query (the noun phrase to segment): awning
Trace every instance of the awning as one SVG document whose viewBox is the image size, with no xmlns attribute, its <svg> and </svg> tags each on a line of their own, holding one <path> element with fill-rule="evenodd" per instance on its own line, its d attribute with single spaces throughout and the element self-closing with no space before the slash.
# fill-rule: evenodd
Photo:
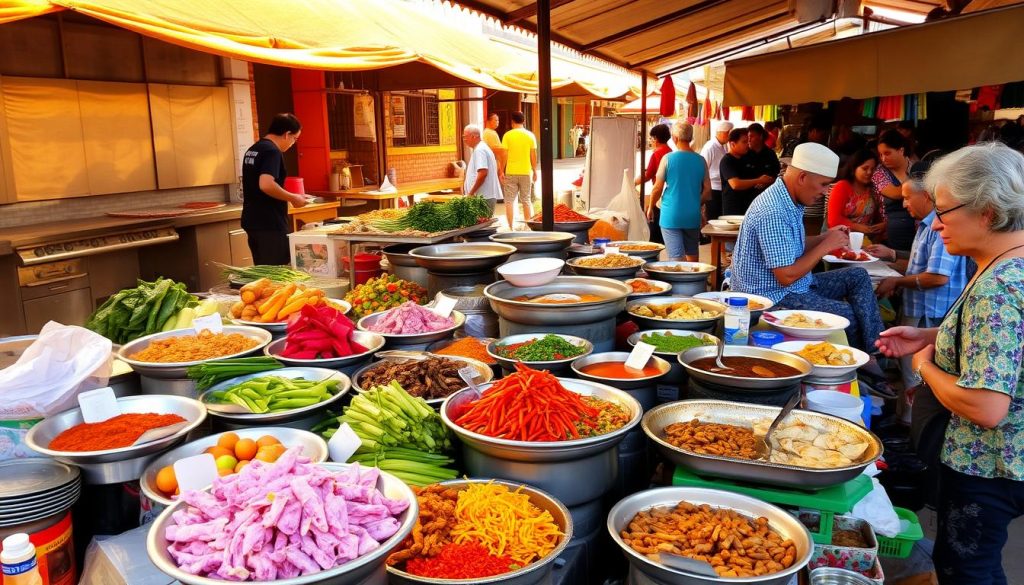
<svg viewBox="0 0 1024 585">
<path fill-rule="evenodd" d="M 944 91 L 1024 80 L 1024 63 L 1012 47 L 1018 46 L 1020 33 L 1024 28 L 1024 6 L 1016 6 L 865 35 L 854 38 L 727 62 L 724 95 L 725 102 L 731 106 L 815 102 L 841 99 L 913 94 L 934 91 Z"/>
<path fill-rule="evenodd" d="M 537 58 L 497 43 L 480 34 L 468 33 L 423 6 L 396 0 L 221 0 L 214 2 L 195 0 L 0 0 L 0 24 L 59 10 L 68 9 L 135 32 L 194 49 L 233 58 L 293 68 L 342 71 L 373 70 L 420 62 L 474 85 L 504 91 L 537 93 Z M 607 98 L 624 96 L 632 85 L 631 80 L 584 66 L 561 63 L 554 68 L 552 84 L 555 88 L 575 84 L 596 96 Z"/>
<path fill-rule="evenodd" d="M 661 101 L 661 95 L 655 94 L 647 97 L 646 101 L 647 105 L 647 116 L 660 116 L 659 110 Z M 617 114 L 641 114 L 642 101 L 638 98 L 626 104 L 617 110 Z"/>
</svg>

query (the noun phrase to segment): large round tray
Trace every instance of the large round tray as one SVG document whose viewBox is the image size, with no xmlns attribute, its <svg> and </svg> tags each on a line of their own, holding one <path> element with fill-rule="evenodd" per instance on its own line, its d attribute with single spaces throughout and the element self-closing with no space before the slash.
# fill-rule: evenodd
<svg viewBox="0 0 1024 585">
<path fill-rule="evenodd" d="M 370 358 L 385 345 L 385 338 L 379 334 L 366 331 L 351 331 L 349 340 L 354 341 L 367 348 L 367 352 L 336 358 L 304 359 L 288 358 L 280 355 L 287 343 L 287 337 L 279 339 L 271 343 L 264 348 L 264 354 L 274 358 L 289 366 L 298 367 L 327 368 L 338 369 L 343 368 Z"/>
<path fill-rule="evenodd" d="M 494 371 L 491 366 L 478 360 L 461 356 L 447 355 L 437 355 L 426 352 L 418 352 L 427 357 L 435 357 L 453 360 L 462 363 L 463 367 L 468 366 L 473 368 L 477 373 L 473 380 L 478 385 L 490 382 L 494 377 Z M 374 368 L 380 366 L 385 362 L 392 362 L 403 363 L 416 360 L 416 358 L 410 358 L 386 357 L 386 358 L 367 364 L 352 374 L 352 383 L 354 388 L 358 393 L 369 389 L 361 386 L 359 381 L 363 374 Z M 424 400 L 436 410 L 443 403 L 444 398 Z"/>
<path fill-rule="evenodd" d="M 696 262 L 672 261 L 658 261 L 654 262 L 648 262 L 642 266 L 644 270 L 651 278 L 663 281 L 670 282 L 682 282 L 705 281 L 708 277 L 715 269 L 713 265 Z M 694 272 L 680 272 L 665 270 L 666 266 L 681 265 L 700 269 Z"/>
<path fill-rule="evenodd" d="M 643 263 L 638 257 L 635 265 L 627 267 L 604 268 L 600 267 L 591 267 L 580 265 L 579 262 L 590 258 L 598 258 L 603 256 L 598 254 L 569 259 L 566 263 L 574 273 L 583 276 L 593 276 L 598 277 L 613 278 L 626 276 L 631 277 L 635 276 L 643 265 Z"/>
<path fill-rule="evenodd" d="M 462 274 L 486 272 L 506 262 L 510 256 L 517 251 L 516 247 L 506 244 L 490 242 L 467 242 L 459 243 L 438 244 L 418 247 L 411 250 L 407 253 L 415 259 L 419 266 L 426 268 L 429 272 L 448 274 Z"/>
<path fill-rule="evenodd" d="M 137 339 L 122 346 L 117 353 L 118 358 L 131 366 L 134 371 L 141 375 L 153 378 L 168 379 L 187 379 L 186 371 L 188 367 L 209 361 L 241 357 L 259 352 L 273 339 L 270 332 L 262 328 L 247 326 L 230 325 L 223 327 L 223 334 L 231 334 L 238 333 L 259 341 L 257 345 L 244 351 L 208 359 L 186 362 L 162 363 L 137 361 L 129 357 L 147 348 L 152 341 L 178 337 L 195 335 L 195 330 L 189 328 L 157 333 Z"/>
<path fill-rule="evenodd" d="M 484 293 L 495 313 L 513 323 L 529 325 L 556 326 L 587 324 L 614 318 L 626 305 L 626 299 L 632 289 L 624 283 L 605 278 L 578 276 L 560 276 L 546 285 L 534 287 L 517 287 L 506 281 L 499 281 L 485 287 Z M 594 294 L 604 297 L 599 301 L 569 304 L 547 304 L 511 300 L 516 297 L 526 295 L 533 297 L 550 293 Z"/>
<path fill-rule="evenodd" d="M 813 421 L 832 430 L 869 443 L 869 447 L 861 461 L 847 467 L 822 469 L 699 454 L 680 449 L 664 440 L 664 428 L 673 423 L 698 419 L 702 421 L 750 427 L 759 419 L 772 419 L 780 413 L 781 407 L 716 400 L 686 400 L 661 405 L 647 412 L 641 423 L 642 429 L 662 455 L 673 463 L 702 474 L 749 482 L 774 485 L 802 490 L 816 490 L 844 483 L 859 476 L 866 467 L 882 456 L 883 444 L 874 434 L 860 426 L 835 416 L 804 410 L 795 410 L 788 417 L 796 420 Z"/>
<path fill-rule="evenodd" d="M 211 417 L 224 419 L 236 425 L 252 425 L 257 426 L 286 424 L 306 418 L 330 408 L 337 404 L 351 388 L 351 380 L 344 374 L 334 369 L 307 367 L 287 367 L 281 369 L 244 375 L 223 381 L 213 386 L 200 395 L 199 399 L 204 405 L 210 403 L 212 393 L 224 390 L 251 379 L 268 376 L 278 376 L 284 378 L 301 378 L 312 381 L 320 381 L 332 378 L 338 381 L 337 391 L 332 397 L 319 403 L 282 412 L 260 413 L 241 413 L 221 412 L 212 408 L 208 410 Z"/>
<path fill-rule="evenodd" d="M 564 250 L 570 246 L 574 238 L 570 233 L 560 232 L 548 232 L 532 231 L 530 232 L 507 232 L 494 234 L 488 237 L 491 241 L 514 246 L 519 253 L 529 253 L 552 252 Z"/>
</svg>

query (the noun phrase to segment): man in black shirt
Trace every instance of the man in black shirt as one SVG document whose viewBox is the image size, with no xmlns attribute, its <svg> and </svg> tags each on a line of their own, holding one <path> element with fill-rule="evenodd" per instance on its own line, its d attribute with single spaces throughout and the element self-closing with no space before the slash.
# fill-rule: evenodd
<svg viewBox="0 0 1024 585">
<path fill-rule="evenodd" d="M 288 203 L 299 208 L 307 203 L 303 195 L 292 193 L 283 188 L 286 175 L 283 154 L 296 143 L 301 133 L 301 124 L 293 114 L 284 113 L 274 116 L 266 135 L 245 152 L 242 163 L 243 206 L 241 224 L 246 233 L 254 264 L 261 265 L 285 265 L 291 263 L 288 242 Z"/>
<path fill-rule="evenodd" d="M 779 176 L 781 168 L 779 160 L 775 152 L 765 145 L 768 134 L 764 127 L 757 123 L 753 123 L 747 127 L 749 152 L 746 156 L 750 159 L 750 164 L 758 175 L 764 175 L 775 178 Z M 761 193 L 768 185 L 755 188 L 757 195 Z"/>
<path fill-rule="evenodd" d="M 778 176 L 768 176 L 754 167 L 750 158 L 746 156 L 749 152 L 748 141 L 748 132 L 746 128 L 738 128 L 730 131 L 729 142 L 729 151 L 720 163 L 720 173 L 722 184 L 722 209 L 723 215 L 744 215 L 751 203 L 758 193 L 758 188 L 764 188 L 773 183 Z"/>
</svg>

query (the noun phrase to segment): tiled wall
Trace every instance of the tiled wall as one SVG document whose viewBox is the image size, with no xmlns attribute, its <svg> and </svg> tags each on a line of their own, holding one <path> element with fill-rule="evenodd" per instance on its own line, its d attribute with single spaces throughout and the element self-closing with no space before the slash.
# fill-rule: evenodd
<svg viewBox="0 0 1024 585">
<path fill-rule="evenodd" d="M 121 211 L 151 208 L 168 208 L 195 201 L 208 201 L 227 202 L 226 186 L 222 185 L 202 187 L 117 194 L 9 204 L 0 206 L 0 228 L 82 219 L 104 215 L 107 211 Z"/>
</svg>

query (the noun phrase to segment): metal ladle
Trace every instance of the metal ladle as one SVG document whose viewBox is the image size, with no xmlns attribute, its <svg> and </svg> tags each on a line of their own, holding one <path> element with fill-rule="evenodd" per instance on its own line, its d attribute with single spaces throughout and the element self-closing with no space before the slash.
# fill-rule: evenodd
<svg viewBox="0 0 1024 585">
<path fill-rule="evenodd" d="M 732 369 L 724 364 L 722 360 L 724 352 L 725 345 L 723 341 L 716 337 L 717 353 L 715 358 L 715 362 L 717 367 L 715 371 L 731 371 Z"/>
<path fill-rule="evenodd" d="M 707 562 L 668 552 L 659 552 L 659 558 L 661 563 L 669 567 L 685 572 L 702 576 L 717 577 L 718 576 L 711 564 Z"/>
<path fill-rule="evenodd" d="M 769 461 L 772 448 L 769 438 L 772 432 L 774 432 L 779 424 L 787 417 L 800 401 L 801 397 L 801 392 L 795 392 L 772 422 L 764 436 L 760 438 L 760 442 L 755 444 L 758 456 L 758 459 Z"/>
</svg>

